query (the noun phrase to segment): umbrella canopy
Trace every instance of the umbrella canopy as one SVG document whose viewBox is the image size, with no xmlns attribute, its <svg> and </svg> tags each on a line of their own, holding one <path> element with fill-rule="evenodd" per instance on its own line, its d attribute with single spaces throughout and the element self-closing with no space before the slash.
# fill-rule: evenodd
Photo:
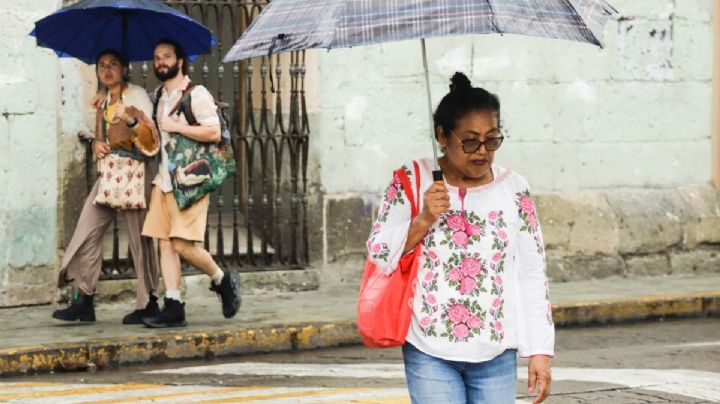
<svg viewBox="0 0 720 404">
<path fill-rule="evenodd" d="M 223 63 L 282 52 L 316 48 L 340 48 L 421 38 L 421 42 L 431 139 L 435 163 L 434 180 L 442 180 L 442 174 L 439 170 L 426 53 L 425 38 L 457 35 L 499 33 L 519 34 L 577 41 L 600 46 L 605 24 L 617 11 L 604 0 L 272 0 L 225 56 Z"/>
<path fill-rule="evenodd" d="M 506 33 L 519 34 L 577 41 L 600 46 L 605 22 L 618 11 L 603 0 L 443 0 L 413 0 L 399 1 L 377 0 L 273 0 L 233 46 L 225 57 L 224 63 L 268 54 L 314 48 L 340 48 L 412 39 L 471 34 Z"/>
<path fill-rule="evenodd" d="M 168 6 L 157 0 L 84 0 L 59 10 L 35 23 L 35 28 L 31 34 L 37 38 L 37 45 L 53 49 L 58 56 L 78 58 L 88 63 L 93 63 L 101 52 L 110 49 L 117 51 L 130 61 L 140 61 L 153 59 L 153 44 L 162 39 L 171 39 L 182 45 L 189 56 L 208 53 L 216 41 L 208 29 L 185 14 Z"/>
</svg>

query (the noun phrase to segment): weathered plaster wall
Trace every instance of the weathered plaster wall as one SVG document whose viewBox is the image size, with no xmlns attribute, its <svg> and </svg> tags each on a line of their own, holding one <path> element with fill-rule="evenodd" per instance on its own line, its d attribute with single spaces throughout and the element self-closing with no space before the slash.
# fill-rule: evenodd
<svg viewBox="0 0 720 404">
<path fill-rule="evenodd" d="M 59 89 L 58 61 L 52 52 L 37 49 L 34 38 L 29 36 L 34 21 L 51 12 L 59 6 L 59 0 L 23 0 L 0 2 L 0 20 L 3 24 L 0 39 L 0 178 L 4 190 L 0 195 L 0 306 L 30 303 L 48 299 L 56 256 L 57 148 Z"/>
<path fill-rule="evenodd" d="M 610 21 L 605 31 L 605 49 L 571 42 L 511 35 L 483 35 L 428 40 L 433 101 L 435 105 L 446 92 L 449 78 L 456 70 L 468 73 L 474 83 L 498 94 L 503 106 L 503 121 L 508 139 L 498 154 L 498 161 L 524 174 L 537 191 L 570 191 L 614 187 L 663 187 L 708 183 L 710 158 L 709 148 L 712 59 L 711 0 L 618 0 L 610 2 L 620 10 L 620 18 Z M 350 192 L 377 193 L 386 185 L 391 170 L 411 158 L 431 153 L 419 40 L 373 46 L 335 50 L 320 53 L 321 109 L 315 118 L 313 149 L 319 160 L 324 189 L 329 194 Z"/>
</svg>

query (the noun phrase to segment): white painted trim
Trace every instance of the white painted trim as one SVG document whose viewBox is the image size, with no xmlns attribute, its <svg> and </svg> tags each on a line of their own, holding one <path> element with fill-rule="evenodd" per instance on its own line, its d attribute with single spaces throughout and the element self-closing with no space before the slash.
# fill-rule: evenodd
<svg viewBox="0 0 720 404">
<path fill-rule="evenodd" d="M 713 33 L 713 80 L 711 142 L 711 174 L 712 182 L 716 190 L 720 190 L 720 1 L 713 1 L 713 13 L 712 17 Z"/>
</svg>

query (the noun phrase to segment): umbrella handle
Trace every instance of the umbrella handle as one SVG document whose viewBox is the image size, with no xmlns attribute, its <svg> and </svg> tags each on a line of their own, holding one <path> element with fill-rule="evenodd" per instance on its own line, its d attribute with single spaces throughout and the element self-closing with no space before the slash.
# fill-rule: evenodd
<svg viewBox="0 0 720 404">
<path fill-rule="evenodd" d="M 433 179 L 434 182 L 439 181 L 444 181 L 442 170 L 438 169 L 439 170 L 434 170 L 432 171 Z"/>
</svg>

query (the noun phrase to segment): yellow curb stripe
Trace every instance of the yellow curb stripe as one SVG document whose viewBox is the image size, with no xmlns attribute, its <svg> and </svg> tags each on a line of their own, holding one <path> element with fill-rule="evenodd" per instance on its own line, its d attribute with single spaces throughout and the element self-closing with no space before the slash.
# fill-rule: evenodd
<svg viewBox="0 0 720 404">
<path fill-rule="evenodd" d="M 297 397 L 311 397 L 325 395 L 338 394 L 352 392 L 366 391 L 369 389 L 359 388 L 337 388 L 335 389 L 299 391 L 284 393 L 269 394 L 249 396 L 234 398 L 228 398 L 217 400 L 211 400 L 198 402 L 195 404 L 212 404 L 233 403 L 251 401 L 275 399 Z"/>
<path fill-rule="evenodd" d="M 20 388 L 31 387 L 29 388 L 37 387 L 60 386 L 62 385 L 57 383 L 33 382 L 26 383 L 14 383 L 0 384 L 0 391 Z"/>
<path fill-rule="evenodd" d="M 342 401 L 332 402 L 326 402 L 326 404 L 409 404 L 412 402 L 408 396 L 395 396 L 393 397 L 372 398 L 368 399 L 354 399 Z"/>
<path fill-rule="evenodd" d="M 123 384 L 121 385 L 99 386 L 95 386 L 84 388 L 79 388 L 64 390 L 57 390 L 37 392 L 33 392 L 12 394 L 0 395 L 0 400 L 9 400 L 23 398 L 31 398 L 52 397 L 78 395 L 90 394 L 108 392 L 124 391 L 165 387 L 162 385 L 138 384 Z"/>
<path fill-rule="evenodd" d="M 121 403 L 127 403 L 132 402 L 153 400 L 158 399 L 184 397 L 196 395 L 215 394 L 225 394 L 240 391 L 262 390 L 268 387 L 259 387 L 251 386 L 249 387 L 240 387 L 220 388 L 209 390 L 188 391 L 179 393 L 170 393 L 153 395 L 138 397 L 130 397 L 97 401 L 83 402 L 79 404 L 98 404 Z M 178 387 L 169 385 L 165 387 Z"/>
</svg>

